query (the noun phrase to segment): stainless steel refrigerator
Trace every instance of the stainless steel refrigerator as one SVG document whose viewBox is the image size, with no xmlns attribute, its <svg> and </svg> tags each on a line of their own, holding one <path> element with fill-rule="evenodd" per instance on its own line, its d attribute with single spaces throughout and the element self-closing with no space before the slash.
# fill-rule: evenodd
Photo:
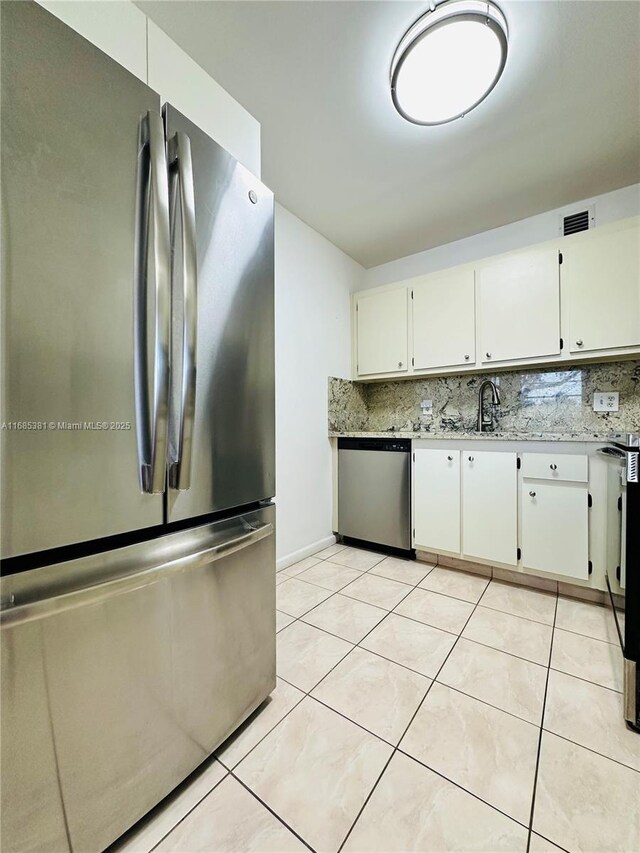
<svg viewBox="0 0 640 853">
<path fill-rule="evenodd" d="M 274 437 L 273 196 L 258 179 L 160 96 L 34 2 L 1 3 L 2 120 L 2 599 L 0 617 L 2 648 L 2 851 L 100 850 L 113 841 L 183 780 L 265 699 L 275 686 L 275 518 Z"/>
</svg>

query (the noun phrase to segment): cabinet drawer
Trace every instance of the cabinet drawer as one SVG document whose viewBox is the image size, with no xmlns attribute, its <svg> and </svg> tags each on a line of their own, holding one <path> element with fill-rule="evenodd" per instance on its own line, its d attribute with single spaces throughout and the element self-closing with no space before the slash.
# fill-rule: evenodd
<svg viewBox="0 0 640 853">
<path fill-rule="evenodd" d="M 523 477 L 528 478 L 584 482 L 588 482 L 588 459 L 587 455 L 562 454 L 522 453 L 522 465 Z"/>
</svg>

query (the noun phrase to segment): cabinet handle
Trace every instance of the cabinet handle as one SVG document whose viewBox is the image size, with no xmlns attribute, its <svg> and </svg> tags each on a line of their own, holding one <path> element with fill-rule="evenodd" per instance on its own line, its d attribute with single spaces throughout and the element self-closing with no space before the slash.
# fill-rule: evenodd
<svg viewBox="0 0 640 853">
<path fill-rule="evenodd" d="M 491 352 L 486 352 L 486 357 L 490 359 L 492 356 L 491 357 Z"/>
<path fill-rule="evenodd" d="M 470 355 L 469 354 L 465 354 L 464 358 L 466 362 L 467 361 L 470 359 Z"/>
<path fill-rule="evenodd" d="M 577 341 L 576 339 L 576 344 L 578 347 L 582 347 L 583 345 L 583 341 L 582 339 L 578 339 Z"/>
<path fill-rule="evenodd" d="M 399 362 L 398 363 L 398 368 L 401 368 L 403 366 L 403 362 L 401 361 Z"/>
<path fill-rule="evenodd" d="M 550 468 L 552 471 L 556 471 L 557 469 L 557 465 L 555 464 L 550 464 Z"/>
<path fill-rule="evenodd" d="M 449 455 L 448 457 L 447 455 L 447 458 L 449 462 L 453 461 L 453 457 Z"/>
<path fill-rule="evenodd" d="M 469 456 L 468 459 L 469 462 L 473 462 L 474 461 L 474 457 L 473 456 Z"/>
<path fill-rule="evenodd" d="M 530 497 L 535 498 L 536 496 L 536 492 L 534 491 L 530 491 L 529 494 Z"/>
</svg>

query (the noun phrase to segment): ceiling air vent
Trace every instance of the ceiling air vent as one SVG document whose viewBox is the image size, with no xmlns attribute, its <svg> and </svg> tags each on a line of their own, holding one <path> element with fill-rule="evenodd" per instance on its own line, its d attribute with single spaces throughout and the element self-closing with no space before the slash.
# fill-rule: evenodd
<svg viewBox="0 0 640 853">
<path fill-rule="evenodd" d="M 560 236 L 566 236 L 593 228 L 595 225 L 595 207 L 592 206 L 584 210 L 560 217 Z"/>
</svg>

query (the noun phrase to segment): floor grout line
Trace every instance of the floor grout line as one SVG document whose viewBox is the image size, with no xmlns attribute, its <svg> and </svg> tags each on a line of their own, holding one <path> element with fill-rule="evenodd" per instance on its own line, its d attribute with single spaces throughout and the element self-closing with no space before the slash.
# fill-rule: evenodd
<svg viewBox="0 0 640 853">
<path fill-rule="evenodd" d="M 570 738 L 564 735 L 559 734 L 551 729 L 542 726 L 543 731 L 585 750 L 606 760 L 614 762 L 614 763 L 635 773 L 640 774 L 640 770 L 633 767 L 607 755 Z"/>
<path fill-rule="evenodd" d="M 531 839 L 535 807 L 536 794 L 541 752 L 543 734 L 544 730 L 544 719 L 546 708 L 546 703 L 548 692 L 553 646 L 558 605 L 558 599 L 556 596 L 556 601 L 553 622 L 553 628 L 549 652 L 547 671 L 543 701 L 542 712 L 536 759 L 534 774 L 528 832 L 527 853 L 530 853 Z"/>
<path fill-rule="evenodd" d="M 448 689 L 474 700 L 503 713 L 513 718 L 539 729 L 541 727 L 541 723 L 535 723 L 528 719 L 505 709 L 499 706 L 480 698 L 461 689 L 453 686 L 441 680 L 437 680 L 438 684 Z"/>
<path fill-rule="evenodd" d="M 315 849 L 277 813 L 254 791 L 241 779 L 235 775 L 234 771 L 229 771 L 229 775 L 237 781 L 252 796 L 259 802 L 281 823 L 309 850 L 315 853 Z"/>
<path fill-rule="evenodd" d="M 331 590 L 309 581 L 302 581 L 308 585 L 329 592 L 329 596 L 299 616 L 295 617 L 283 611 L 279 611 L 293 620 L 275 633 L 281 633 L 296 622 L 301 622 L 306 625 L 350 644 L 351 648 L 331 667 L 309 691 L 304 690 L 278 674 L 280 680 L 299 691 L 302 695 L 292 706 L 251 748 L 245 755 L 231 767 L 227 767 L 214 753 L 214 758 L 224 769 L 225 775 L 174 825 L 152 849 L 154 849 L 214 790 L 230 775 L 241 785 L 272 814 L 283 825 L 310 850 L 314 849 L 278 814 L 252 790 L 249 786 L 236 776 L 235 772 L 238 767 L 302 702 L 307 697 L 337 714 L 346 720 L 392 748 L 392 752 L 360 809 L 357 814 L 339 848 L 341 851 L 365 809 L 377 786 L 382 779 L 393 757 L 398 752 L 421 765 L 499 813 L 518 824 L 528 829 L 527 851 L 529 851 L 531 840 L 537 780 L 543 731 L 548 731 L 552 734 L 556 734 L 543 727 L 548 687 L 554 634 L 556 629 L 556 618 L 558 606 L 559 593 L 547 593 L 556 597 L 553 625 L 549 625 L 527 617 L 518 616 L 518 617 L 534 623 L 552 627 L 552 633 L 548 659 L 549 663 L 546 666 L 511 653 L 476 641 L 466 637 L 461 636 L 479 605 L 496 612 L 501 612 L 514 616 L 518 615 L 480 604 L 491 582 L 491 578 L 487 579 L 487 584 L 480 597 L 475 603 L 426 588 L 420 587 L 420 584 L 437 565 L 425 564 L 431 566 L 429 570 L 421 580 L 415 583 L 410 583 L 392 578 L 387 578 L 383 575 L 372 575 L 394 582 L 403 584 L 409 587 L 408 591 L 398 603 L 390 610 L 381 607 L 345 594 L 344 589 L 361 578 L 355 578 L 344 587 L 338 590 Z M 476 644 L 527 662 L 537 666 L 545 666 L 547 671 L 541 721 L 538 727 L 540 731 L 536 764 L 530 816 L 528 827 L 517 820 L 462 786 L 400 748 L 401 743 L 427 698 L 434 683 L 438 680 L 439 676 L 456 646 L 461 638 Z M 352 652 L 354 648 L 360 648 L 383 659 L 395 664 L 430 681 L 423 696 L 396 744 L 392 743 L 341 712 L 315 696 L 311 694 Z M 437 671 L 435 676 L 428 676 L 392 659 L 366 648 L 361 645 L 371 633 L 383 623 L 391 614 L 426 626 L 455 638 L 451 647 Z M 385 613 L 382 617 L 356 644 L 351 641 L 304 621 L 304 617 L 323 605 L 336 595 L 340 595 L 378 609 Z M 460 632 L 457 634 L 396 612 L 396 608 L 416 589 L 422 589 L 427 592 L 445 596 L 469 604 L 473 604 L 473 608 Z M 437 681 L 441 685 L 474 699 L 532 725 L 537 725 L 504 709 L 493 705 L 454 687 L 450 687 L 443 682 Z M 623 767 L 634 770 L 626 765 L 579 744 L 561 735 L 555 735 L 569 742 L 586 749 L 606 759 L 613 761 Z M 354 569 L 352 567 L 333 562 L 331 557 L 316 558 L 324 562 L 330 562 L 339 568 Z M 370 572 L 389 555 L 383 555 L 375 565 L 364 571 L 357 569 L 361 576 Z M 594 682 L 587 682 L 609 690 L 619 695 L 619 691 L 598 684 Z M 302 579 L 303 572 L 298 575 L 287 576 L 288 579 Z M 580 680 L 589 681 L 571 673 L 563 673 Z M 569 631 L 579 636 L 588 636 Z M 541 590 L 531 589 L 536 592 L 542 592 Z M 526 585 L 523 589 L 530 589 Z M 599 642 L 609 642 L 601 640 Z"/>
<path fill-rule="evenodd" d="M 225 771 L 224 775 L 190 808 L 152 847 L 148 848 L 149 852 L 150 853 L 158 847 L 194 810 L 225 780 L 229 774 L 227 768 L 223 766 Z M 219 760 L 213 756 L 217 762 Z"/>
<path fill-rule="evenodd" d="M 551 666 L 548 668 L 552 671 L 556 672 L 575 678 L 579 680 L 597 687 L 600 687 L 618 695 L 619 696 L 623 696 L 623 691 L 595 682 L 570 672 L 563 670 L 558 669 L 555 667 Z"/>
<path fill-rule="evenodd" d="M 611 645 L 615 647 L 620 647 L 619 641 L 614 641 L 604 640 L 598 637 L 594 637 L 583 633 L 565 628 L 561 626 L 556 625 L 553 630 L 557 630 L 587 639 L 597 640 L 597 641 Z"/>
<path fill-rule="evenodd" d="M 398 751 L 407 754 L 399 748 L 401 743 L 427 698 L 433 686 L 455 647 L 461 635 L 483 597 L 488 588 L 488 584 L 474 607 L 460 633 L 443 661 L 431 683 L 404 730 L 388 761 L 373 786 L 361 808 L 357 814 L 338 851 L 340 853 L 377 787 L 383 777 L 386 770 L 390 762 Z"/>
<path fill-rule="evenodd" d="M 440 771 L 435 769 L 420 759 L 413 755 L 398 747 L 397 751 L 402 755 L 410 759 L 451 784 L 457 788 L 513 822 L 526 831 L 528 830 L 527 824 L 512 816 L 472 791 L 466 788 Z"/>
</svg>

